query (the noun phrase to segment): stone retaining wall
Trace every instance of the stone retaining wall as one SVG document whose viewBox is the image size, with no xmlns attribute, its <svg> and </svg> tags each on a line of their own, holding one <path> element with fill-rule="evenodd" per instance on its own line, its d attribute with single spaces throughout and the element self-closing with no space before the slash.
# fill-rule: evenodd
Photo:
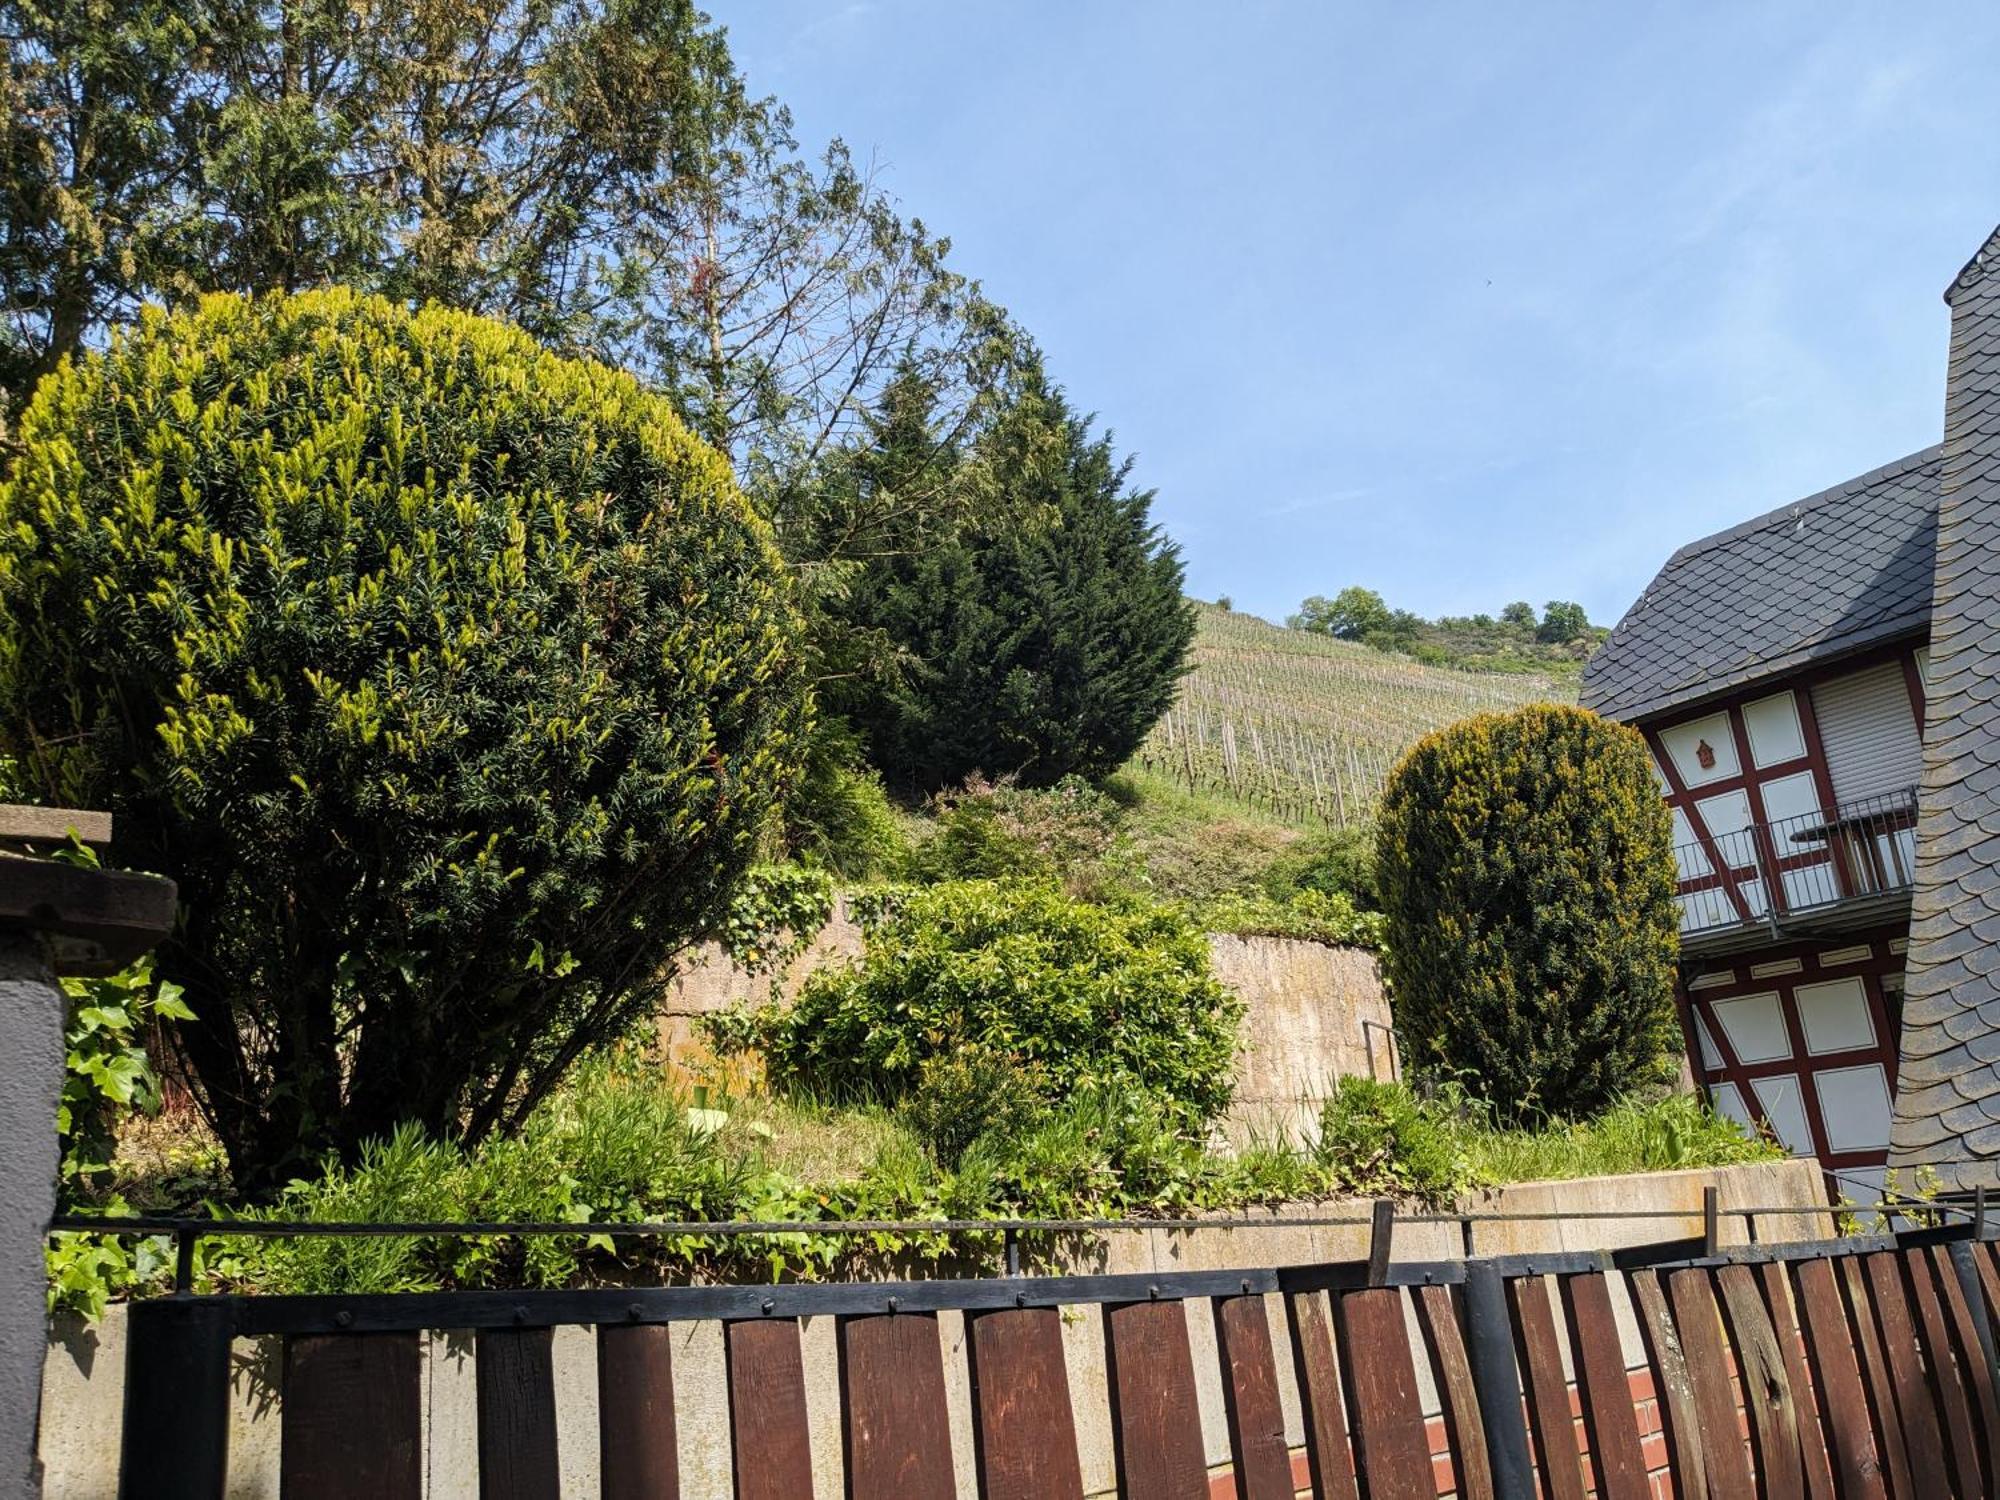
<svg viewBox="0 0 2000 1500">
<path fill-rule="evenodd" d="M 1374 957 L 1367 952 L 1281 938 L 1211 934 L 1212 972 L 1246 1002 L 1234 1105 L 1221 1125 L 1230 1142 L 1240 1145 L 1255 1137 L 1305 1140 L 1316 1132 L 1318 1108 L 1336 1078 L 1352 1074 L 1391 1080 L 1401 1075 L 1389 1010 Z M 704 944 L 689 955 L 667 998 L 658 1021 L 659 1048 L 669 1063 L 691 1085 L 746 1086 L 752 1070 L 740 1061 L 717 1062 L 695 1030 L 701 1017 L 734 1008 L 794 999 L 809 976 L 825 966 L 856 960 L 863 952 L 863 936 L 842 898 L 826 928 L 778 975 L 753 976 L 732 964 L 717 944 Z"/>
<path fill-rule="evenodd" d="M 1464 1211 L 1551 1214 L 1556 1218 L 1477 1226 L 1472 1245 L 1479 1254 L 1603 1248 L 1699 1234 L 1703 1187 L 1718 1185 L 1722 1206 L 1825 1207 L 1821 1175 L 1810 1159 L 1757 1166 L 1517 1185 L 1465 1199 Z M 45 1500 L 78 1500 L 115 1494 L 124 1356 L 124 1309 L 116 1308 L 93 1330 L 66 1319 L 51 1338 L 44 1375 L 40 1449 L 46 1467 Z M 1063 1269 L 1115 1273 L 1297 1264 L 1366 1258 L 1367 1226 L 1314 1227 L 1287 1220 L 1367 1212 L 1363 1204 L 1304 1205 L 1271 1214 L 1270 1227 L 1140 1231 L 1101 1236 Z M 672 1357 L 684 1496 L 689 1500 L 729 1500 L 731 1479 L 722 1330 L 714 1321 L 679 1324 Z M 471 1338 L 441 1332 L 425 1339 L 424 1360 L 427 1500 L 474 1500 L 478 1493 L 474 1356 Z M 232 1500 L 275 1500 L 278 1494 L 277 1341 L 240 1341 L 236 1353 L 228 1494 Z M 597 1495 L 595 1340 L 589 1328 L 564 1328 L 554 1338 L 559 1444 L 565 1497 Z M 1064 1336 L 1086 1490 L 1107 1494 L 1114 1486 L 1101 1316 L 1095 1307 L 1079 1307 L 1065 1317 Z M 815 1437 L 816 1500 L 837 1500 L 842 1493 L 837 1368 L 831 1319 L 803 1322 L 809 1417 Z M 1219 1470 L 1230 1454 L 1211 1314 L 1206 1303 L 1191 1300 L 1186 1308 L 1198 1385 L 1198 1415 L 1210 1460 Z M 962 1316 L 940 1314 L 960 1496 L 974 1500 L 970 1399 Z M 1465 1249 L 1458 1225 L 1405 1226 L 1395 1235 L 1394 1259 L 1456 1259 Z M 1829 1214 L 1763 1215 L 1754 1225 L 1757 1241 L 1822 1238 L 1833 1233 Z M 1277 1361 L 1288 1442 L 1303 1443 L 1300 1405 L 1290 1360 Z M 1671 1212 L 1675 1218 L 1617 1222 L 1561 1216 L 1604 1210 Z M 1614 1297 L 1630 1365 L 1641 1363 L 1637 1330 L 1621 1294 Z M 1415 1365 L 1427 1413 L 1439 1412 L 1426 1359 Z M 1287 1347 L 1279 1298 L 1267 1298 L 1279 1350 Z M 1725 1240 L 1741 1244 L 1748 1234 L 1743 1219 L 1724 1218 Z"/>
</svg>

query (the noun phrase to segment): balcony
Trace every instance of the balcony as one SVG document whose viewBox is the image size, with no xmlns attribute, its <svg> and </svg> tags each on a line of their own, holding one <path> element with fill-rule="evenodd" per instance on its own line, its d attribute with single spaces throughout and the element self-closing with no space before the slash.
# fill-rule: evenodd
<svg viewBox="0 0 2000 1500">
<path fill-rule="evenodd" d="M 1829 817 L 1822 812 L 1753 825 L 1676 848 L 1683 954 L 1714 954 L 1763 945 L 1775 940 L 1847 931 L 1907 916 L 1915 862 L 1916 789 L 1908 789 L 1840 804 Z"/>
</svg>

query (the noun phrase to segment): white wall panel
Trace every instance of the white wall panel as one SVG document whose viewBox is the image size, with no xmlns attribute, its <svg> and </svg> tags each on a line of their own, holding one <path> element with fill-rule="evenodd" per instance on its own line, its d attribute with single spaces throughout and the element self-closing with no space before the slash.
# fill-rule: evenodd
<svg viewBox="0 0 2000 1500">
<path fill-rule="evenodd" d="M 1778 997 L 1775 993 L 1760 993 L 1709 1002 L 1712 1012 L 1721 1026 L 1739 1063 L 1749 1063 L 1781 1059 L 1791 1056 L 1790 1040 L 1783 1019 Z"/>
<path fill-rule="evenodd" d="M 1735 776 L 1740 770 L 1727 714 L 1714 714 L 1701 719 L 1673 726 L 1660 732 L 1660 740 L 1667 750 L 1683 785 L 1691 788 Z M 1709 747 L 1714 763 L 1707 768 L 1701 764 L 1700 747 L 1704 744 Z"/>
<path fill-rule="evenodd" d="M 1876 1046 L 1876 1038 L 1864 983 L 1860 977 L 1853 976 L 1824 982 L 1796 986 L 1794 994 L 1808 1051 L 1815 1055 Z"/>
<path fill-rule="evenodd" d="M 1793 1154 L 1808 1155 L 1815 1152 L 1797 1076 L 1784 1074 L 1753 1079 L 1752 1084 L 1764 1115 L 1779 1138 Z"/>
<path fill-rule="evenodd" d="M 1854 1151 L 1884 1148 L 1888 1145 L 1891 1105 L 1885 1072 L 1880 1063 L 1854 1067 L 1821 1070 L 1814 1074 L 1830 1150 Z"/>
<path fill-rule="evenodd" d="M 1721 841 L 1746 830 L 1753 824 L 1747 792 L 1737 789 L 1699 800 L 1696 807 L 1711 837 Z M 1720 850 L 1725 859 L 1739 859 L 1748 864 L 1750 850 L 1747 845 L 1738 847 L 1725 843 Z"/>
<path fill-rule="evenodd" d="M 1767 820 L 1774 823 L 1789 819 L 1816 819 L 1822 814 L 1816 781 L 1811 772 L 1801 772 L 1761 782 L 1760 791 Z M 1803 853 L 1809 846 L 1785 846 L 1781 840 L 1780 854 Z"/>
<path fill-rule="evenodd" d="M 1767 767 L 1800 758 L 1806 753 L 1805 742 L 1793 693 L 1786 691 L 1745 705 L 1742 711 L 1753 760 L 1758 767 Z"/>
</svg>

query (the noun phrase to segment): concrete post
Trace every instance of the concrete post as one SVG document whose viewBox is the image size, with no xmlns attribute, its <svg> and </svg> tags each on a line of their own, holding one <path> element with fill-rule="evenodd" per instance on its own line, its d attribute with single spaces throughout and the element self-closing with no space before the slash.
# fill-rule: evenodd
<svg viewBox="0 0 2000 1500">
<path fill-rule="evenodd" d="M 36 1454 L 40 1389 L 46 1342 L 44 1246 L 55 1203 L 57 1144 L 53 1124 L 63 1082 L 65 1005 L 43 938 L 33 932 L 0 932 L 0 1493 L 8 1500 L 32 1500 L 40 1494 L 40 1469 Z"/>
</svg>

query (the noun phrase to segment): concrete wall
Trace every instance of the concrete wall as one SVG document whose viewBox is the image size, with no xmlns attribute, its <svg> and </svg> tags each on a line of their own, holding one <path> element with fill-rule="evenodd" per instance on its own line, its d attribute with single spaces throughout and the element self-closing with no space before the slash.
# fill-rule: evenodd
<svg viewBox="0 0 2000 1500">
<path fill-rule="evenodd" d="M 1235 1103 L 1222 1125 L 1225 1135 L 1239 1146 L 1254 1137 L 1306 1139 L 1316 1132 L 1318 1108 L 1336 1077 L 1353 1074 L 1389 1079 L 1400 1076 L 1388 1005 L 1374 958 L 1366 952 L 1280 938 L 1215 934 L 1210 937 L 1212 970 L 1246 1004 Z M 718 1061 L 701 1042 L 694 1027 L 702 1016 L 775 999 L 787 1004 L 817 969 L 859 958 L 864 938 L 842 899 L 826 928 L 780 974 L 756 976 L 734 966 L 716 944 L 694 949 L 670 990 L 658 1023 L 662 1056 L 692 1084 L 748 1084 L 753 1066 L 740 1060 Z"/>
<path fill-rule="evenodd" d="M 1465 1211 L 1569 1214 L 1598 1210 L 1667 1210 L 1676 1217 L 1638 1221 L 1555 1219 L 1479 1228 L 1478 1253 L 1597 1248 L 1698 1234 L 1703 1187 L 1718 1184 L 1724 1206 L 1825 1206 L 1817 1164 L 1795 1160 L 1752 1167 L 1512 1186 L 1466 1201 Z M 41 1439 L 48 1500 L 77 1500 L 114 1493 L 124 1350 L 124 1309 L 118 1308 L 92 1331 L 66 1322 L 47 1346 Z M 1292 1220 L 1365 1212 L 1365 1204 L 1318 1204 L 1272 1213 L 1266 1227 L 1143 1231 L 1105 1236 L 1070 1261 L 1066 1269 L 1129 1273 L 1361 1259 L 1366 1254 L 1366 1225 L 1315 1227 Z M 691 1500 L 729 1500 L 731 1479 L 721 1327 L 712 1321 L 677 1325 L 673 1356 L 684 1496 Z M 477 1491 L 474 1354 L 466 1337 L 439 1332 L 425 1340 L 426 1494 L 436 1500 L 471 1500 Z M 228 1493 L 232 1500 L 277 1497 L 278 1405 L 273 1346 L 245 1341 L 237 1350 Z M 1065 1315 L 1065 1350 L 1087 1492 L 1100 1495 L 1113 1489 L 1110 1422 L 1100 1312 L 1079 1306 Z M 595 1342 L 589 1329 L 558 1329 L 555 1346 L 559 1440 L 566 1498 L 597 1495 Z M 816 1500 L 841 1496 L 837 1368 L 831 1319 L 803 1324 L 809 1419 L 815 1438 Z M 1185 1305 L 1199 1388 L 1197 1414 L 1212 1465 L 1227 1464 L 1229 1451 L 1212 1318 L 1205 1301 Z M 945 1313 L 939 1319 L 961 1496 L 974 1500 L 970 1406 L 962 1317 Z M 1457 1259 L 1463 1246 L 1458 1225 L 1404 1226 L 1394 1241 L 1396 1259 Z M 1828 1215 L 1762 1216 L 1755 1226 L 1758 1241 L 1827 1237 L 1833 1231 Z M 1277 1369 L 1289 1443 L 1303 1443 L 1299 1398 L 1290 1360 L 1280 1357 Z M 1629 1364 L 1641 1363 L 1637 1331 L 1621 1291 L 1614 1293 Z M 1428 1414 L 1439 1410 L 1426 1359 L 1414 1365 Z M 1280 1298 L 1266 1303 L 1280 1355 L 1288 1347 Z M 1744 1221 L 1725 1219 L 1726 1239 L 1743 1242 Z"/>
<path fill-rule="evenodd" d="M 1209 937 L 1212 972 L 1245 1001 L 1234 1103 L 1224 1122 L 1225 1133 L 1239 1145 L 1256 1136 L 1307 1140 L 1317 1134 L 1318 1108 L 1336 1078 L 1354 1074 L 1390 1080 L 1400 1075 L 1389 1008 L 1373 954 L 1283 938 L 1214 934 Z"/>
</svg>

